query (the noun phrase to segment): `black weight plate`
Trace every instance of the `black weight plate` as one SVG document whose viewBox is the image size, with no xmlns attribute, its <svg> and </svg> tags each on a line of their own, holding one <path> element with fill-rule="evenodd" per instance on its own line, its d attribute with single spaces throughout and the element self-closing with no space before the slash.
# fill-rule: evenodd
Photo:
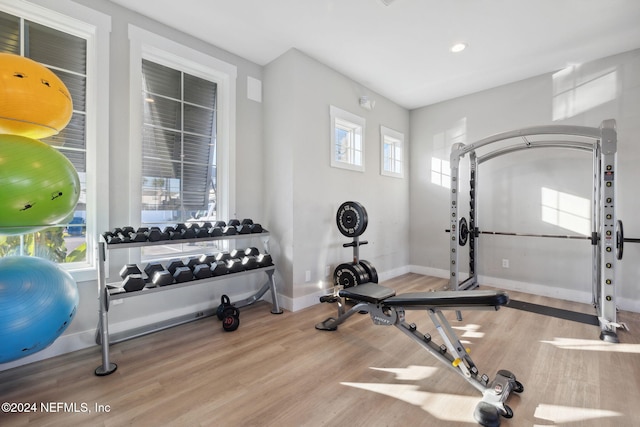
<svg viewBox="0 0 640 427">
<path fill-rule="evenodd" d="M 369 281 L 374 283 L 378 283 L 378 275 L 376 270 L 374 266 L 369 262 L 365 260 L 360 260 L 359 262 L 360 266 L 362 266 L 368 275 L 369 277 Z"/>
<path fill-rule="evenodd" d="M 368 282 L 369 278 L 365 270 L 361 265 L 345 263 L 338 265 L 334 271 L 334 284 L 337 286 L 342 286 L 345 288 L 356 286 Z"/>
<path fill-rule="evenodd" d="M 465 246 L 467 242 L 469 233 L 468 225 L 466 220 L 463 216 L 459 222 L 459 245 L 461 246 Z"/>
<path fill-rule="evenodd" d="M 616 253 L 616 257 L 618 260 L 622 260 L 623 256 L 624 244 L 624 237 L 623 224 L 621 220 L 617 220 L 616 235 L 616 246 L 617 250 Z"/>
<path fill-rule="evenodd" d="M 336 215 L 336 222 L 339 230 L 345 237 L 354 237 L 362 235 L 366 229 L 368 221 L 368 218 L 366 210 L 359 202 L 349 201 L 342 204 L 339 208 Z"/>
</svg>

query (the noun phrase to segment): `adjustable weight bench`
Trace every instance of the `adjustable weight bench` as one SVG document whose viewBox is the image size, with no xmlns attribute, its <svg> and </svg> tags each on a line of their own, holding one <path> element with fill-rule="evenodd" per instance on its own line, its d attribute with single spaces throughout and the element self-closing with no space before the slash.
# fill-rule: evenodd
<svg viewBox="0 0 640 427">
<path fill-rule="evenodd" d="M 394 290 L 374 283 L 360 285 L 343 289 L 335 294 L 320 297 L 321 302 L 338 302 L 338 318 L 331 317 L 316 325 L 316 329 L 333 331 L 356 312 L 369 313 L 374 325 L 395 326 L 447 366 L 453 369 L 484 395 L 476 407 L 474 417 L 479 424 L 489 427 L 496 427 L 500 425 L 500 416 L 507 418 L 513 417 L 513 411 L 505 403 L 511 391 L 518 393 L 524 392 L 523 386 L 510 371 L 499 370 L 494 380 L 490 382 L 486 374 L 479 375 L 479 371 L 453 329 L 441 310 L 497 310 L 509 301 L 508 295 L 502 291 L 477 290 L 464 292 L 450 291 L 411 293 L 396 295 Z M 405 321 L 405 310 L 426 310 L 445 344 L 439 345 L 433 342 L 431 335 L 419 332 L 416 325 Z M 355 303 L 349 310 L 345 311 L 345 298 Z"/>
</svg>

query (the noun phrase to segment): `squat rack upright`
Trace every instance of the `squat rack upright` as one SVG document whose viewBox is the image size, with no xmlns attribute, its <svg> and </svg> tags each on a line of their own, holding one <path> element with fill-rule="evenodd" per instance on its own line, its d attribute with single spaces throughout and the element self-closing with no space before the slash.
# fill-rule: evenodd
<svg viewBox="0 0 640 427">
<path fill-rule="evenodd" d="M 618 342 L 616 316 L 616 263 L 621 257 L 623 244 L 622 225 L 616 216 L 616 188 L 617 134 L 615 120 L 609 119 L 602 122 L 599 128 L 565 125 L 540 126 L 505 132 L 490 136 L 468 145 L 457 143 L 453 145 L 450 158 L 451 172 L 450 228 L 450 276 L 449 285 L 451 290 L 469 290 L 478 287 L 478 277 L 477 260 L 479 235 L 484 233 L 515 235 L 519 234 L 481 231 L 477 225 L 477 210 L 478 168 L 481 163 L 509 153 L 536 148 L 563 148 L 591 152 L 593 159 L 593 184 L 591 224 L 591 237 L 584 237 L 592 242 L 592 295 L 601 329 L 600 339 L 610 342 Z M 470 203 L 468 227 L 459 215 L 460 160 L 468 153 L 470 162 Z M 469 249 L 469 277 L 461 281 L 458 258 L 461 245 L 460 232 L 468 233 Z M 500 142 L 499 147 L 478 156 L 476 150 Z M 541 235 L 538 237 L 570 237 L 566 236 Z M 543 140 L 530 140 L 532 136 Z"/>
</svg>

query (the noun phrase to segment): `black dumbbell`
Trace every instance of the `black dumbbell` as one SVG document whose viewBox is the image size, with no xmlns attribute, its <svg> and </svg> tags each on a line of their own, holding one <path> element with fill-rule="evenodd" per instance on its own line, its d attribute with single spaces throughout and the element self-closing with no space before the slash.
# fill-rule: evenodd
<svg viewBox="0 0 640 427">
<path fill-rule="evenodd" d="M 121 239 L 119 238 L 117 234 L 113 234 L 110 230 L 109 232 L 104 232 L 102 235 L 105 241 L 109 244 L 115 244 L 122 243 Z"/>
<path fill-rule="evenodd" d="M 225 261 L 215 261 L 211 263 L 210 269 L 212 273 L 213 276 L 219 276 L 224 275 L 229 273 L 227 266 Z"/>
<path fill-rule="evenodd" d="M 230 253 L 226 251 L 222 251 L 218 253 L 217 253 L 215 257 L 215 260 L 218 261 L 225 261 L 231 258 Z"/>
<path fill-rule="evenodd" d="M 250 255 L 248 256 L 244 256 L 242 259 L 242 265 L 244 270 L 249 270 L 254 269 L 259 267 L 256 256 Z"/>
<path fill-rule="evenodd" d="M 251 228 L 251 232 L 254 233 L 261 233 L 264 231 L 262 226 L 260 225 L 262 224 L 255 223 L 250 226 Z"/>
<path fill-rule="evenodd" d="M 238 232 L 237 233 L 242 235 L 247 234 L 251 234 L 252 232 L 252 225 L 246 225 L 242 224 L 236 227 Z"/>
<path fill-rule="evenodd" d="M 141 270 L 139 268 L 136 264 L 125 264 L 121 269 L 119 274 L 122 279 L 125 279 L 128 275 L 135 274 L 141 274 Z"/>
<path fill-rule="evenodd" d="M 166 270 L 160 270 L 153 272 L 153 275 L 151 279 L 153 285 L 158 286 L 164 286 L 172 284 L 174 282 L 174 278 L 170 272 Z"/>
<path fill-rule="evenodd" d="M 255 247 L 249 247 L 245 249 L 244 254 L 246 256 L 258 256 L 260 253 L 259 249 Z"/>
<path fill-rule="evenodd" d="M 228 221 L 227 226 L 232 226 L 237 227 L 241 225 L 241 224 L 240 220 L 236 219 L 232 219 Z"/>
<path fill-rule="evenodd" d="M 190 268 L 186 266 L 181 266 L 183 267 L 178 267 L 174 270 L 173 275 L 174 280 L 178 283 L 181 283 L 193 280 L 194 278 L 193 272 Z"/>
<path fill-rule="evenodd" d="M 162 231 L 159 227 L 152 227 L 145 233 L 147 238 L 150 242 L 169 240 L 169 236 L 168 232 L 166 232 Z"/>
<path fill-rule="evenodd" d="M 195 230 L 195 237 L 198 238 L 204 238 L 209 237 L 209 228 L 204 226 L 198 226 L 194 224 L 190 227 Z"/>
<path fill-rule="evenodd" d="M 215 226 L 210 228 L 208 233 L 209 237 L 219 237 L 223 236 L 223 228 L 218 226 Z"/>
<path fill-rule="evenodd" d="M 204 254 L 200 256 L 199 260 L 201 264 L 205 264 L 210 265 L 216 260 L 216 255 L 214 254 Z"/>
<path fill-rule="evenodd" d="M 230 258 L 242 258 L 245 254 L 245 249 L 232 249 L 230 253 Z"/>
<path fill-rule="evenodd" d="M 226 222 L 219 220 L 221 221 L 216 221 L 213 226 L 223 228 L 227 226 Z"/>
<path fill-rule="evenodd" d="M 127 275 L 122 284 L 122 286 L 126 292 L 131 292 L 138 291 L 144 288 L 146 284 L 141 274 L 134 274 L 136 273 Z"/>
<path fill-rule="evenodd" d="M 182 260 L 178 259 L 173 259 L 168 262 L 167 267 L 166 269 L 173 275 L 175 272 L 177 268 L 181 267 L 185 267 L 185 266 Z"/>
<path fill-rule="evenodd" d="M 196 238 L 196 230 L 197 229 L 192 226 L 190 227 L 185 227 L 180 229 L 181 237 L 183 239 L 191 239 Z"/>
<path fill-rule="evenodd" d="M 194 266 L 193 270 L 193 274 L 196 279 L 202 279 L 210 277 L 213 275 L 209 265 L 205 264 L 198 264 Z"/>
<path fill-rule="evenodd" d="M 160 271 L 164 270 L 164 269 L 163 265 L 159 262 L 150 262 L 145 266 L 144 271 L 147 276 L 151 279 L 156 271 Z"/>
<path fill-rule="evenodd" d="M 233 235 L 237 235 L 237 227 L 235 226 L 227 226 L 222 229 L 222 232 L 225 237 L 226 236 Z"/>
<path fill-rule="evenodd" d="M 193 271 L 196 265 L 201 264 L 200 257 L 198 256 L 194 256 L 196 257 L 190 257 L 186 265 L 187 266 Z"/>
<path fill-rule="evenodd" d="M 239 272 L 243 271 L 242 259 L 238 258 L 231 258 L 226 261 L 227 269 L 230 274 Z"/>
<path fill-rule="evenodd" d="M 272 255 L 268 254 L 261 254 L 257 256 L 257 262 L 260 268 L 261 267 L 267 267 L 273 265 Z"/>
</svg>

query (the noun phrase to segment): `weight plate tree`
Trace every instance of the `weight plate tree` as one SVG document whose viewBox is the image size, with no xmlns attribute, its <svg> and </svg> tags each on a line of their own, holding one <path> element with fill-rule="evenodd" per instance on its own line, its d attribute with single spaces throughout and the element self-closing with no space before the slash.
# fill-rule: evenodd
<svg viewBox="0 0 640 427">
<path fill-rule="evenodd" d="M 477 204 L 479 165 L 486 161 L 507 154 L 535 148 L 561 148 L 591 152 L 593 159 L 593 183 L 591 223 L 591 237 L 585 237 L 592 243 L 592 285 L 593 303 L 596 308 L 601 330 L 600 338 L 609 342 L 618 342 L 616 314 L 616 264 L 622 253 L 624 240 L 621 223 L 617 222 L 616 209 L 617 132 L 615 120 L 604 120 L 599 128 L 564 125 L 541 126 L 506 132 L 488 137 L 471 144 L 456 143 L 452 147 L 450 160 L 451 172 L 451 187 L 449 212 L 450 230 L 450 288 L 454 290 L 466 290 L 478 287 L 477 261 L 479 245 L 478 238 L 481 234 L 523 235 L 516 233 L 483 232 L 478 226 Z M 470 195 L 469 223 L 461 220 L 458 201 L 460 185 L 460 160 L 469 153 Z M 458 260 L 460 248 L 468 240 L 463 237 L 468 237 L 469 249 L 469 277 L 461 279 Z M 499 143 L 491 151 L 487 147 L 495 143 Z M 475 150 L 487 149 L 480 154 Z M 559 236 L 540 236 L 545 237 L 563 237 Z"/>
<path fill-rule="evenodd" d="M 359 260 L 359 247 L 369 242 L 358 240 L 366 229 L 368 224 L 368 216 L 366 210 L 362 204 L 354 201 L 347 201 L 340 205 L 336 214 L 336 221 L 338 229 L 343 235 L 352 238 L 352 242 L 343 244 L 343 247 L 353 247 L 353 261 L 350 263 L 345 263 L 338 265 L 334 271 L 333 279 L 335 287 L 342 287 L 346 288 L 371 282 L 378 283 L 378 277 L 377 272 L 371 263 L 365 260 Z"/>
</svg>

